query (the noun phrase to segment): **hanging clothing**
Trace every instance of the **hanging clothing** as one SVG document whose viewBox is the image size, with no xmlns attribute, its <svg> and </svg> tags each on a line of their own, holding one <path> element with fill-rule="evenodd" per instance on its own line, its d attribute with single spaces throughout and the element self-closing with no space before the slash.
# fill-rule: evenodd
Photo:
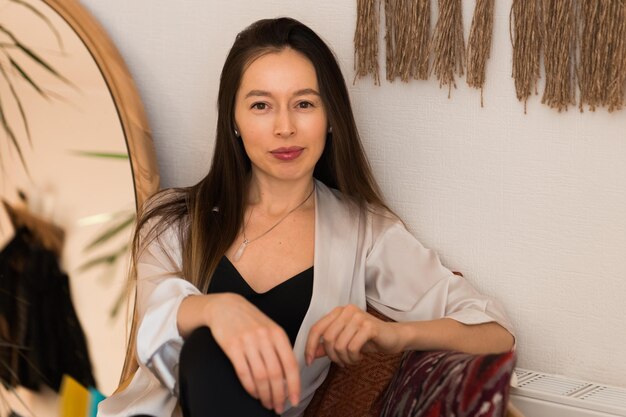
<svg viewBox="0 0 626 417">
<path fill-rule="evenodd" d="M 72 303 L 68 277 L 60 268 L 58 256 L 50 250 L 45 248 L 30 229 L 22 226 L 17 229 L 13 238 L 0 253 L 0 379 L 12 386 L 20 385 L 32 390 L 38 390 L 43 383 L 58 392 L 64 374 L 70 375 L 84 386 L 95 386 L 86 340 Z"/>
</svg>

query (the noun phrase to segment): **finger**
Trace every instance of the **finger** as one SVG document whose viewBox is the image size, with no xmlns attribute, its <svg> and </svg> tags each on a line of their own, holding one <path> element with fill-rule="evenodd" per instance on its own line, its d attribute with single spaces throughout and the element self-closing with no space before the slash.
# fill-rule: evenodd
<svg viewBox="0 0 626 417">
<path fill-rule="evenodd" d="M 362 346 L 361 351 L 363 353 L 370 353 L 377 352 L 376 345 L 370 340 L 369 340 Z"/>
<path fill-rule="evenodd" d="M 284 331 L 281 331 L 276 344 L 276 352 L 282 365 L 286 380 L 287 388 L 291 404 L 295 406 L 299 403 L 301 390 L 300 370 L 290 342 Z"/>
<path fill-rule="evenodd" d="M 310 365 L 315 357 L 316 350 L 320 343 L 320 338 L 327 328 L 340 314 L 342 310 L 341 307 L 337 307 L 321 319 L 311 327 L 308 337 L 305 350 L 305 356 L 307 365 Z"/>
<path fill-rule="evenodd" d="M 345 322 L 339 317 L 330 324 L 326 330 L 322 335 L 322 342 L 327 355 L 332 361 L 337 363 L 342 366 L 345 366 L 345 364 L 341 358 L 336 348 L 336 342 L 339 335 L 343 330 L 345 326 Z"/>
<path fill-rule="evenodd" d="M 371 335 L 368 331 L 361 329 L 361 331 L 357 332 L 354 336 L 350 341 L 347 347 L 347 351 L 349 352 L 349 355 L 353 361 L 355 363 L 361 360 L 363 355 L 364 347 L 369 341 L 371 339 Z"/>
<path fill-rule="evenodd" d="M 335 350 L 340 358 L 344 364 L 349 365 L 354 364 L 355 362 L 350 355 L 348 350 L 348 346 L 353 337 L 356 335 L 360 328 L 352 322 L 350 322 L 345 326 L 337 337 L 334 346 Z"/>
<path fill-rule="evenodd" d="M 343 367 L 344 365 L 335 351 L 333 347 L 333 342 L 322 338 L 322 343 L 324 347 L 326 354 L 331 361 L 334 362 Z"/>
<path fill-rule="evenodd" d="M 265 338 L 261 341 L 261 356 L 266 366 L 274 410 L 279 414 L 283 411 L 285 400 L 285 380 L 283 372 L 283 368 L 280 362 L 275 349 L 274 346 L 269 339 Z"/>
<path fill-rule="evenodd" d="M 256 345 L 252 343 L 246 343 L 246 357 L 249 364 L 257 391 L 259 399 L 265 408 L 269 409 L 273 408 L 268 372 L 265 364 Z"/>
<path fill-rule="evenodd" d="M 258 400 L 259 396 L 250 367 L 243 351 L 239 349 L 232 349 L 227 356 L 228 356 L 235 370 L 236 374 L 244 389 L 253 397 Z"/>
<path fill-rule="evenodd" d="M 341 367 L 345 367 L 345 365 L 334 350 L 331 343 L 324 341 L 323 342 L 325 347 L 323 348 L 327 351 L 327 356 L 331 361 L 335 363 Z"/>
<path fill-rule="evenodd" d="M 314 358 L 319 358 L 327 355 L 324 347 L 323 344 L 320 344 L 316 349 L 314 356 Z"/>
<path fill-rule="evenodd" d="M 320 340 L 322 335 L 329 325 L 339 316 L 341 312 L 341 308 L 337 307 L 321 319 L 311 327 L 309 333 L 305 349 L 305 356 L 307 360 L 307 364 L 310 365 L 315 355 L 317 348 L 320 344 Z"/>
</svg>

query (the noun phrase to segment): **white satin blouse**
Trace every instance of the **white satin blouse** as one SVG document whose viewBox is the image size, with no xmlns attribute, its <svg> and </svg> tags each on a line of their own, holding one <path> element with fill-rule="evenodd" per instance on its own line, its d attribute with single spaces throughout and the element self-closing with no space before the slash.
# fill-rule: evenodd
<svg viewBox="0 0 626 417">
<path fill-rule="evenodd" d="M 362 212 L 343 200 L 340 193 L 317 181 L 315 196 L 316 200 L 314 274 L 312 299 L 296 339 L 294 349 L 301 371 L 302 392 L 300 404 L 296 407 L 290 407 L 281 415 L 289 417 L 301 416 L 318 386 L 323 382 L 331 362 L 326 358 L 319 358 L 309 367 L 305 366 L 304 349 L 310 327 L 336 306 L 354 304 L 365 309 L 367 304 L 397 321 L 429 320 L 447 317 L 466 324 L 476 324 L 496 321 L 512 333 L 511 323 L 499 303 L 479 293 L 464 279 L 455 275 L 441 264 L 435 252 L 422 246 L 397 219 L 370 212 Z M 191 283 L 181 278 L 182 262 L 181 247 L 174 231 L 169 229 L 159 240 L 151 243 L 138 261 L 137 308 L 139 323 L 136 346 L 139 368 L 126 390 L 111 396 L 99 404 L 98 415 L 102 417 L 146 414 L 161 417 L 179 416 L 177 399 L 153 373 L 146 364 L 160 348 L 169 342 L 183 342 L 176 325 L 177 310 L 182 300 L 189 295 L 201 293 Z"/>
</svg>

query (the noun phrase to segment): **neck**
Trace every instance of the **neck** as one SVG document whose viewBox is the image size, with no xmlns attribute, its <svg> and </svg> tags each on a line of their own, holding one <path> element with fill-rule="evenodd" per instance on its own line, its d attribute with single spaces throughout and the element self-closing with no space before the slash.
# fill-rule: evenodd
<svg viewBox="0 0 626 417">
<path fill-rule="evenodd" d="M 254 206 L 255 210 L 259 210 L 270 216 L 280 216 L 302 203 L 311 193 L 313 189 L 314 181 L 312 177 L 306 177 L 301 179 L 290 181 L 278 181 L 265 178 L 252 174 L 250 181 L 250 185 L 248 194 L 249 206 Z M 302 207 L 310 207 L 313 203 L 314 199 L 310 198 Z"/>
</svg>

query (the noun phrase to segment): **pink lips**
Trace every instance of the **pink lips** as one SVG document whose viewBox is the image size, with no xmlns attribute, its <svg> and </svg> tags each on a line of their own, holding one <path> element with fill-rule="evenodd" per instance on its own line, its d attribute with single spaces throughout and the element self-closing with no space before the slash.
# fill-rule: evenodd
<svg viewBox="0 0 626 417">
<path fill-rule="evenodd" d="M 275 149 L 269 152 L 275 157 L 280 160 L 286 161 L 290 161 L 295 159 L 299 157 L 302 152 L 303 152 L 304 148 L 295 146 L 293 147 L 283 147 Z"/>
</svg>

